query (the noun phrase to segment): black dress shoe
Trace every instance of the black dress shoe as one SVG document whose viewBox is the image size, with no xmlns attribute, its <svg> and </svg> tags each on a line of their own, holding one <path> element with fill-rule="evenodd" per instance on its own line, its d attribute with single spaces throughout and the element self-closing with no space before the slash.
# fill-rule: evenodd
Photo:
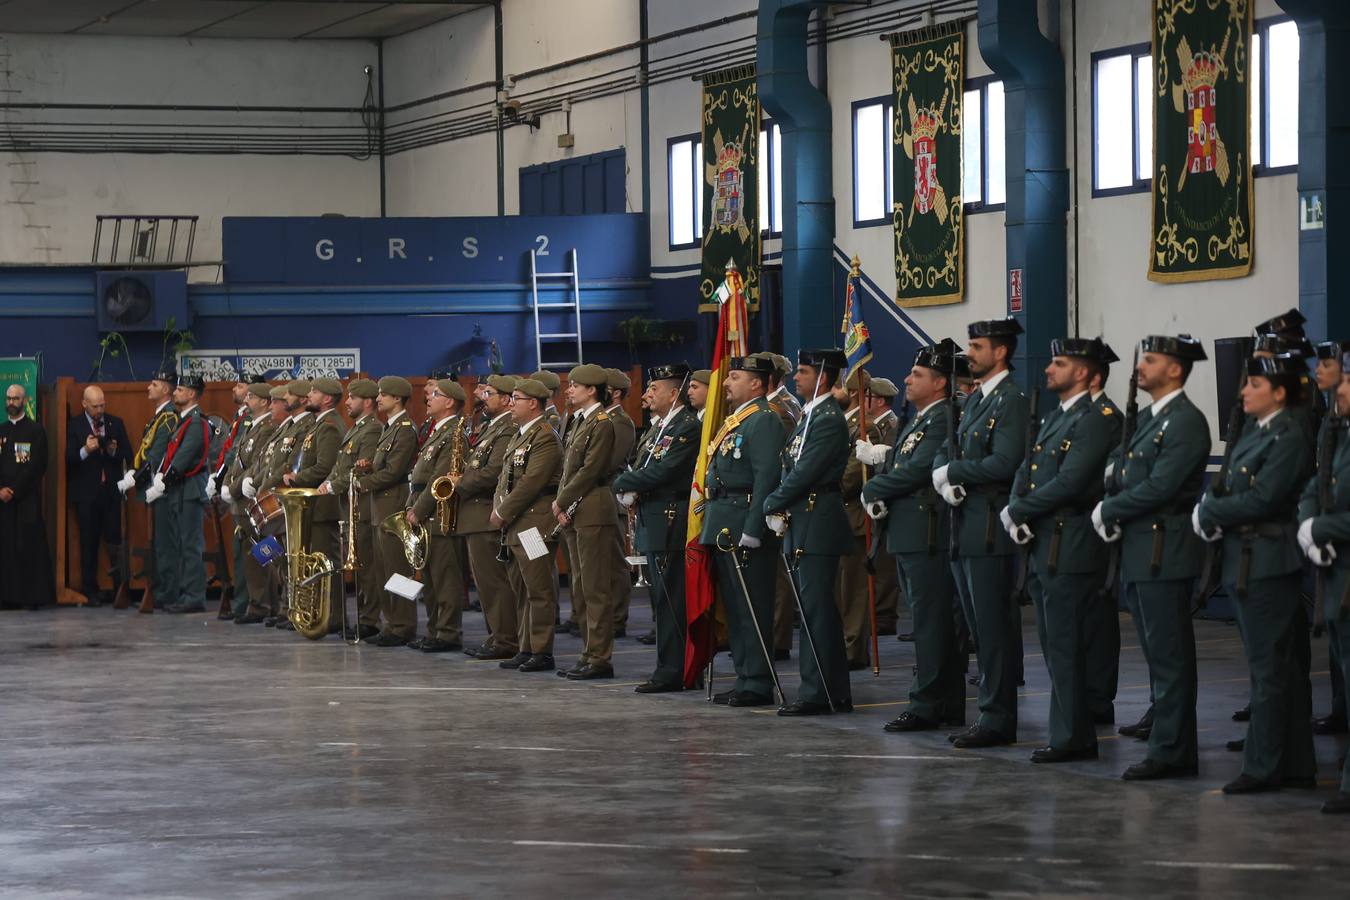
<svg viewBox="0 0 1350 900">
<path fill-rule="evenodd" d="M 531 658 L 532 654 L 525 652 L 519 652 L 510 658 L 499 663 L 499 667 L 503 669 L 517 669 Z"/>
<path fill-rule="evenodd" d="M 477 612 L 482 612 L 481 602 L 476 598 L 469 600 L 467 608 L 468 611 Z"/>
<path fill-rule="evenodd" d="M 727 701 L 728 707 L 755 707 L 772 705 L 774 701 L 771 697 L 753 692 L 745 691 L 734 693 Z"/>
<path fill-rule="evenodd" d="M 294 631 L 295 628 L 292 622 L 288 619 L 280 619 L 275 626 L 276 630 L 281 631 Z"/>
<path fill-rule="evenodd" d="M 494 647 L 480 648 L 474 653 L 476 659 L 487 661 L 512 659 L 517 653 L 506 648 L 492 646 Z"/>
<path fill-rule="evenodd" d="M 416 650 L 421 650 L 427 639 L 425 638 L 415 638 L 415 639 L 408 641 L 404 646 L 409 649 Z"/>
<path fill-rule="evenodd" d="M 777 711 L 777 715 L 785 717 L 825 715 L 831 714 L 834 710 L 827 704 L 807 701 L 797 701 L 780 707 Z"/>
<path fill-rule="evenodd" d="M 235 625 L 245 625 L 258 624 L 264 622 L 265 617 L 255 614 L 247 614 L 237 617 L 233 620 Z"/>
<path fill-rule="evenodd" d="M 356 640 L 369 641 L 380 634 L 380 628 L 368 625 L 359 625 L 354 628 L 350 628 L 344 633 L 344 637 L 350 640 Z"/>
<path fill-rule="evenodd" d="M 1341 814 L 1350 813 L 1350 793 L 1341 791 L 1334 797 L 1325 801 L 1321 808 L 1321 813 L 1332 814 Z"/>
<path fill-rule="evenodd" d="M 980 727 L 976 724 L 972 724 L 961 731 L 949 734 L 947 737 L 948 743 L 954 743 L 959 739 L 966 736 L 974 734 Z"/>
<path fill-rule="evenodd" d="M 1137 740 L 1147 742 L 1151 736 L 1152 728 L 1152 724 L 1140 728 L 1134 733 L 1133 737 Z"/>
<path fill-rule="evenodd" d="M 1250 704 L 1242 708 L 1233 712 L 1231 719 L 1234 721 L 1241 722 L 1246 722 L 1250 720 L 1251 709 Z"/>
<path fill-rule="evenodd" d="M 1315 718 L 1311 721 L 1313 733 L 1317 735 L 1332 735 L 1345 734 L 1348 730 L 1346 717 L 1334 714 Z"/>
<path fill-rule="evenodd" d="M 648 680 L 638 685 L 634 689 L 634 693 L 647 694 L 651 694 L 671 692 L 679 692 L 683 690 L 683 685 Z"/>
<path fill-rule="evenodd" d="M 980 676 L 977 671 L 977 673 L 967 676 L 967 683 L 970 685 L 977 686 L 980 682 Z"/>
<path fill-rule="evenodd" d="M 1154 718 L 1154 708 L 1151 704 L 1138 721 L 1132 724 L 1121 726 L 1117 731 L 1118 734 L 1129 737 L 1137 737 L 1137 733 L 1141 730 L 1151 730 Z"/>
<path fill-rule="evenodd" d="M 178 603 L 166 607 L 164 611 L 171 614 L 192 614 L 205 612 L 205 608 L 203 604 L 183 603 Z"/>
<path fill-rule="evenodd" d="M 611 665 L 604 663 L 589 663 L 579 669 L 568 673 L 566 677 L 570 680 L 587 680 L 610 679 L 614 678 L 614 671 Z"/>
<path fill-rule="evenodd" d="M 1239 739 L 1237 740 L 1228 741 L 1225 746 L 1229 752 L 1243 752 L 1245 749 L 1245 739 Z"/>
<path fill-rule="evenodd" d="M 914 636 L 912 632 L 906 632 L 897 634 L 897 640 L 901 642 L 914 642 Z"/>
<path fill-rule="evenodd" d="M 774 661 L 787 661 L 791 659 L 791 651 L 788 649 L 776 649 L 774 652 Z"/>
<path fill-rule="evenodd" d="M 656 635 L 654 631 L 650 631 L 642 635 L 641 635 L 636 638 L 637 642 L 646 645 L 654 645 L 656 642 Z"/>
<path fill-rule="evenodd" d="M 883 731 L 895 733 L 935 730 L 940 727 L 938 722 L 928 720 L 910 711 L 902 712 L 896 719 L 884 724 Z"/>
<path fill-rule="evenodd" d="M 517 667 L 517 671 L 524 672 L 550 671 L 555 669 L 555 662 L 553 656 L 546 654 L 533 654 L 523 663 Z"/>
<path fill-rule="evenodd" d="M 233 610 L 223 610 L 217 613 L 217 619 L 223 621 L 232 621 L 235 617 Z"/>
<path fill-rule="evenodd" d="M 1262 780 L 1243 773 L 1233 781 L 1223 786 L 1222 791 L 1226 794 L 1241 794 L 1278 791 L 1281 786 L 1279 782 Z"/>
<path fill-rule="evenodd" d="M 565 678 L 574 672 L 578 672 L 587 665 L 583 660 L 579 660 L 567 669 L 557 669 L 556 674 L 558 678 Z"/>
<path fill-rule="evenodd" d="M 1129 766 L 1121 776 L 1123 780 L 1132 781 L 1155 780 L 1176 777 L 1190 777 L 1198 775 L 1198 768 L 1194 766 L 1177 766 L 1149 758 L 1145 758 L 1142 762 Z"/>
<path fill-rule="evenodd" d="M 269 615 L 263 619 L 264 626 L 268 628 L 274 628 L 280 619 L 280 618 L 274 615 Z"/>
<path fill-rule="evenodd" d="M 712 699 L 715 704 L 724 705 L 729 705 L 729 700 L 737 693 L 733 690 L 729 690 L 714 694 Z"/>
<path fill-rule="evenodd" d="M 976 725 L 972 730 L 955 738 L 952 742 L 957 748 L 966 749 L 977 749 L 1014 744 L 1015 739 L 986 728 Z"/>
<path fill-rule="evenodd" d="M 409 641 L 409 639 L 383 632 L 371 640 L 372 645 L 380 647 L 398 647 L 405 646 Z"/>
<path fill-rule="evenodd" d="M 1095 744 L 1089 747 L 1072 750 L 1061 750 L 1051 747 L 1045 747 L 1034 750 L 1030 758 L 1031 762 L 1041 764 L 1046 764 L 1086 760 L 1094 760 L 1098 758 L 1098 749 Z"/>
<path fill-rule="evenodd" d="M 555 625 L 555 634 L 568 634 L 574 636 L 580 636 L 580 627 L 577 622 L 567 621 Z"/>
<path fill-rule="evenodd" d="M 448 641 L 437 639 L 424 639 L 419 649 L 425 653 L 442 653 L 459 651 L 463 649 L 462 643 Z"/>
</svg>

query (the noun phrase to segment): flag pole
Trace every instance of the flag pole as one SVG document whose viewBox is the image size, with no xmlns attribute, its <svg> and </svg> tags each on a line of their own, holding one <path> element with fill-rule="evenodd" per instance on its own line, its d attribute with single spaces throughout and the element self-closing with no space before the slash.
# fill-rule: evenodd
<svg viewBox="0 0 1350 900">
<path fill-rule="evenodd" d="M 872 670 L 875 677 L 880 675 L 876 596 L 876 579 L 873 565 L 867 573 L 868 606 L 870 626 Z M 870 346 L 856 370 L 858 376 L 859 440 L 868 440 L 867 421 L 867 400 L 870 394 L 870 377 L 865 368 L 865 363 L 870 357 Z M 861 276 L 860 258 L 856 254 L 851 258 L 847 292 Z M 873 523 L 870 516 L 864 516 L 865 553 L 870 552 L 872 547 Z M 854 312 L 849 304 L 841 330 L 848 330 Z M 860 461 L 863 487 L 868 481 L 868 466 Z M 865 555 L 864 564 L 867 569 Z M 852 298 L 855 303 L 858 298 Z"/>
</svg>

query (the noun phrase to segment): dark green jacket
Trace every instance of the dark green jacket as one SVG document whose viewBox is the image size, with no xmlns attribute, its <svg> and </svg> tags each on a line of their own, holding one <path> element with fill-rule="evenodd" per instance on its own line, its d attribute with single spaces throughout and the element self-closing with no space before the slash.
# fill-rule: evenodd
<svg viewBox="0 0 1350 900">
<path fill-rule="evenodd" d="M 848 425 L 843 412 L 834 398 L 827 395 L 802 416 L 781 456 L 783 473 L 781 483 L 764 501 L 763 514 L 788 513 L 789 529 L 785 537 L 789 550 L 794 553 L 820 555 L 846 554 L 852 550 L 853 535 L 839 486 L 848 460 L 852 456 Z"/>
<path fill-rule="evenodd" d="M 1204 549 L 1191 524 L 1191 511 L 1200 494 L 1211 444 L 1208 421 L 1183 392 L 1169 401 L 1159 417 L 1149 408 L 1140 413 L 1133 440 L 1122 458 L 1118 450 L 1114 456 L 1113 482 L 1120 488 L 1103 502 L 1102 521 L 1122 528 L 1121 573 L 1126 582 L 1186 579 L 1199 575 Z M 1155 548 L 1159 551 L 1159 568 L 1154 572 Z"/>
<path fill-rule="evenodd" d="M 634 469 L 620 473 L 612 484 L 615 493 L 632 492 L 639 495 L 634 533 L 634 550 L 641 552 L 678 552 L 685 544 L 691 483 L 699 449 L 701 425 L 694 412 L 683 406 L 658 438 L 659 424 L 653 427 L 649 440 L 640 445 Z"/>
<path fill-rule="evenodd" d="M 934 468 L 948 464 L 948 482 L 966 487 L 967 495 L 958 512 L 959 554 L 968 557 L 1012 554 L 1018 549 L 998 522 L 999 512 L 1007 505 L 1012 483 L 1024 456 L 1028 410 L 1026 398 L 1009 373 L 988 396 L 978 391 L 965 401 L 957 431 L 958 459 L 952 460 L 944 443 L 934 459 Z"/>
<path fill-rule="evenodd" d="M 1326 570 L 1327 584 L 1324 609 L 1328 621 L 1343 621 L 1347 618 L 1342 601 L 1350 591 L 1350 431 L 1341 419 L 1335 433 L 1331 482 L 1331 501 L 1326 511 L 1319 514 L 1317 493 L 1318 489 L 1316 472 L 1305 488 L 1300 502 L 1298 519 L 1313 518 L 1312 534 L 1315 541 L 1324 545 L 1329 543 L 1335 548 L 1336 556 L 1333 565 Z M 1324 417 L 1321 428 L 1325 430 L 1331 420 Z"/>
<path fill-rule="evenodd" d="M 896 442 L 879 471 L 862 490 L 865 502 L 884 501 L 888 508 L 887 516 L 879 523 L 886 529 L 886 549 L 894 554 L 907 553 L 945 554 L 948 550 L 950 509 L 933 488 L 931 476 L 934 459 L 944 444 L 948 410 L 947 402 L 938 402 L 922 413 L 915 416 L 897 436 Z"/>
<path fill-rule="evenodd" d="M 163 468 L 165 472 L 166 493 L 179 492 L 185 499 L 204 503 L 206 480 L 210 473 L 210 461 L 206 457 L 209 447 L 210 424 L 200 407 L 195 406 L 180 418 L 178 430 L 181 434 L 181 440 L 171 456 L 167 456 Z M 195 473 L 189 476 L 194 469 Z"/>
<path fill-rule="evenodd" d="M 1029 525 L 1033 534 L 1032 550 L 1039 569 L 1060 574 L 1088 574 L 1104 569 L 1106 558 L 1105 546 L 1092 528 L 1090 514 L 1102 494 L 1102 474 L 1110 451 L 1111 413 L 1096 406 L 1087 395 L 1080 396 L 1066 411 L 1058 404 L 1042 419 L 1028 466 L 1019 471 L 1008 511 L 1015 522 Z"/>
<path fill-rule="evenodd" d="M 1212 482 L 1200 509 L 1200 522 L 1207 531 L 1216 526 L 1223 528 L 1223 578 L 1226 583 L 1236 584 L 1244 549 L 1250 553 L 1250 581 L 1290 574 L 1301 570 L 1304 559 L 1296 540 L 1298 498 L 1310 471 L 1311 449 L 1304 421 L 1284 410 L 1263 428 L 1250 420 L 1235 445 L 1227 474 L 1225 496 L 1217 496 Z"/>
<path fill-rule="evenodd" d="M 1121 411 L 1104 391 L 1098 397 L 1094 398 L 1093 404 L 1100 411 L 1109 411 L 1109 435 L 1110 445 L 1113 449 L 1118 448 L 1123 430 L 1123 415 Z"/>
<path fill-rule="evenodd" d="M 784 430 L 777 415 L 762 397 L 752 401 L 756 411 L 709 448 L 711 453 L 705 483 L 707 499 L 700 541 L 707 545 L 716 545 L 719 533 L 725 528 L 729 533 L 721 542 L 738 543 L 743 533 L 763 541 L 767 531 L 763 508 L 765 498 L 778 486 L 781 476 L 780 454 L 784 444 Z"/>
</svg>

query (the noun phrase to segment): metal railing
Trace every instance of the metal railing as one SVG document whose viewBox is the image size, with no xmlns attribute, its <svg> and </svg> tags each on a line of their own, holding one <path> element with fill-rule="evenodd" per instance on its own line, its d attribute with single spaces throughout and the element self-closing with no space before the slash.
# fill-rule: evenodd
<svg viewBox="0 0 1350 900">
<path fill-rule="evenodd" d="M 169 215 L 97 215 L 93 245 L 92 262 L 96 265 L 140 265 L 185 266 L 191 264 L 198 220 L 199 216 Z M 110 232 L 105 243 L 105 227 Z"/>
</svg>

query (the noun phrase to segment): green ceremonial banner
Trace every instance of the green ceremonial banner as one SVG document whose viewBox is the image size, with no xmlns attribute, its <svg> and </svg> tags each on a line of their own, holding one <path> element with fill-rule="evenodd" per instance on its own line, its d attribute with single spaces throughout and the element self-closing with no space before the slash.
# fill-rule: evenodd
<svg viewBox="0 0 1350 900">
<path fill-rule="evenodd" d="M 758 309 L 761 254 L 761 224 L 759 220 L 759 153 L 760 115 L 755 66 L 749 63 L 703 76 L 702 112 L 703 196 L 702 209 L 703 235 L 699 311 L 716 311 L 719 307 L 712 297 L 723 282 L 728 261 L 733 261 L 743 277 L 750 309 Z"/>
<path fill-rule="evenodd" d="M 964 20 L 891 36 L 894 95 L 893 140 L 894 195 L 892 199 L 897 286 L 896 303 L 903 308 L 960 303 L 963 296 L 964 252 L 964 222 L 961 190 L 963 93 L 964 85 Z"/>
<path fill-rule="evenodd" d="M 1252 263 L 1253 194 L 1251 190 L 1250 129 L 1250 90 L 1252 13 L 1250 0 L 1154 0 L 1152 41 L 1154 137 L 1152 237 L 1148 278 L 1160 282 L 1182 282 L 1248 276 Z"/>
<path fill-rule="evenodd" d="M 29 417 L 37 421 L 36 399 L 40 374 L 39 359 L 31 357 L 20 357 L 18 358 L 0 358 L 0 389 L 7 391 L 10 385 L 18 384 L 25 389 L 27 396 L 27 409 Z"/>
</svg>

